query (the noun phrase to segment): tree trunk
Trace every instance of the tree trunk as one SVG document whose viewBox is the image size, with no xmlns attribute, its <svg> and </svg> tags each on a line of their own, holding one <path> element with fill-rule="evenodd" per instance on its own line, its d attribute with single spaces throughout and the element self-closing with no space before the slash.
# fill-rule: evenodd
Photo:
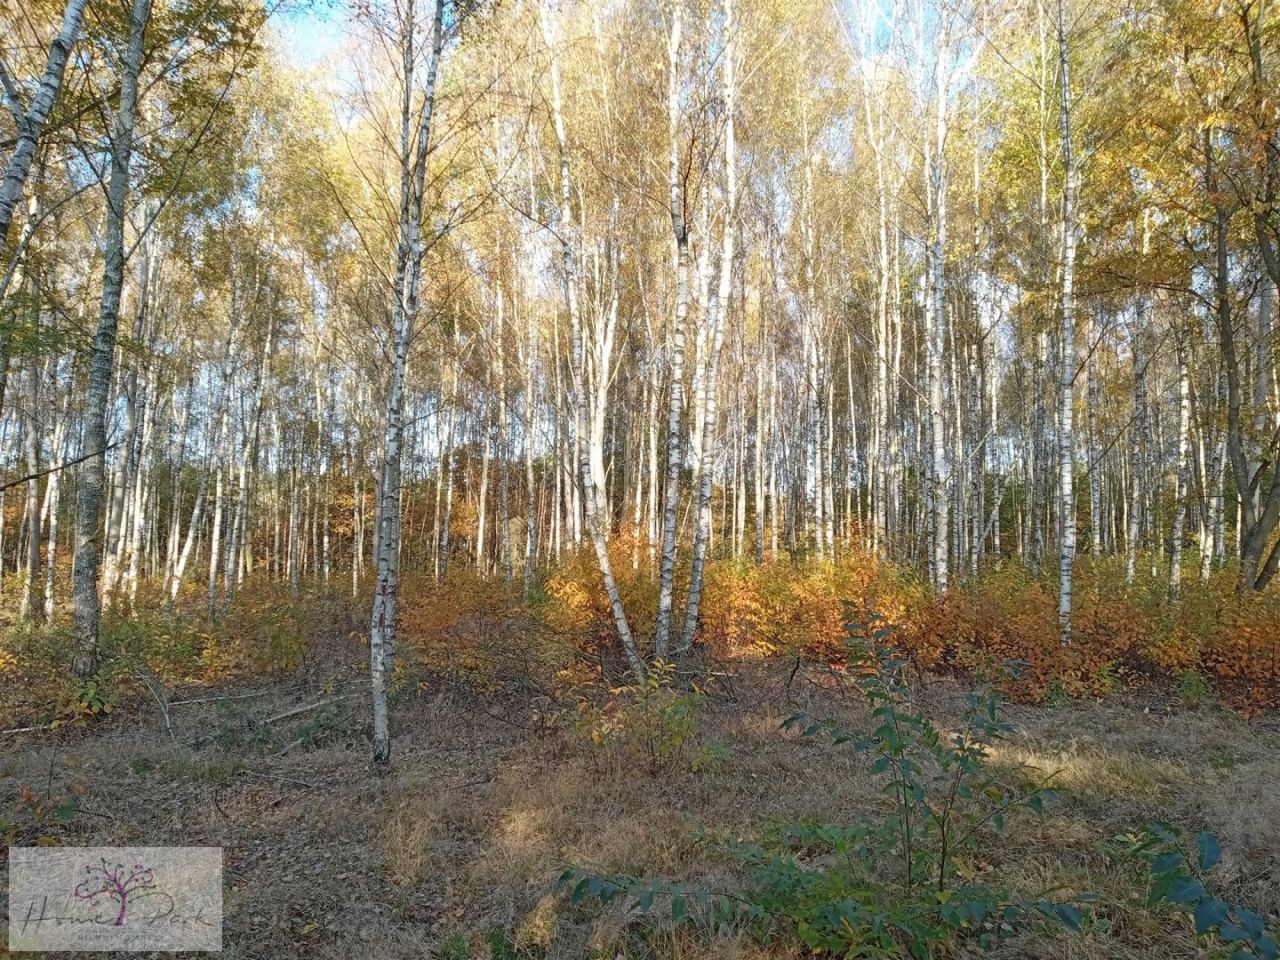
<svg viewBox="0 0 1280 960">
<path fill-rule="evenodd" d="M 570 317 L 572 346 L 570 387 L 574 414 L 574 435 L 578 458 L 578 475 L 588 535 L 591 540 L 618 634 L 630 668 L 639 677 L 645 677 L 644 664 L 638 653 L 613 572 L 604 534 L 601 528 L 596 484 L 592 466 L 591 445 L 587 439 L 588 405 L 582 324 L 577 295 L 577 265 L 571 209 L 572 192 L 568 148 L 561 106 L 559 66 L 548 7 L 544 3 L 539 10 L 544 40 L 551 54 L 552 117 L 559 150 L 559 199 L 555 218 L 561 240 L 562 286 Z"/>
<path fill-rule="evenodd" d="M 1171 535 L 1169 594 L 1170 600 L 1177 600 L 1180 593 L 1183 539 L 1189 484 L 1190 424 L 1191 413 L 1190 390 L 1190 379 L 1185 346 L 1180 336 L 1176 349 L 1179 375 L 1179 413 L 1178 458 L 1176 470 L 1175 510 Z"/>
<path fill-rule="evenodd" d="M 29 479 L 26 484 L 26 510 L 27 550 L 19 615 L 22 620 L 42 620 L 43 606 L 37 601 L 40 565 L 40 544 L 42 529 L 40 517 L 40 461 L 39 386 L 41 363 L 33 356 L 28 366 L 27 377 L 24 445 Z M 37 325 L 39 307 L 37 299 Z"/>
<path fill-rule="evenodd" d="M 682 29 L 681 12 L 678 6 L 673 8 L 668 47 L 668 83 L 669 203 L 675 247 L 676 292 L 671 329 L 670 389 L 667 422 L 667 457 L 664 495 L 658 606 L 655 625 L 654 656 L 660 660 L 667 658 L 672 616 L 676 549 L 676 529 L 682 449 L 683 388 L 686 328 L 689 292 L 689 237 L 686 215 L 686 199 L 680 163 L 679 130 L 680 115 L 678 62 Z"/>
<path fill-rule="evenodd" d="M 392 753 L 385 683 L 394 669 L 399 558 L 404 379 L 417 308 L 418 289 L 424 248 L 422 242 L 423 200 L 426 163 L 431 134 L 436 82 L 443 44 L 445 0 L 435 0 L 432 24 L 432 41 L 422 104 L 411 153 L 411 137 L 414 63 L 417 55 L 413 4 L 409 5 L 401 26 L 402 63 L 400 217 L 392 311 L 394 357 L 388 386 L 374 547 L 375 583 L 371 622 L 372 759 L 375 764 L 388 764 Z"/>
<path fill-rule="evenodd" d="M 935 95 L 937 99 L 931 159 L 932 163 L 930 189 L 933 200 L 930 224 L 929 276 L 927 280 L 930 290 L 927 300 L 927 352 L 929 424 L 931 450 L 930 469 L 932 548 L 931 559 L 934 586 L 940 592 L 947 591 L 949 578 L 949 513 L 951 481 L 947 444 L 943 389 L 944 382 L 943 357 L 946 342 L 945 259 L 947 188 L 945 158 L 948 97 L 946 78 L 948 50 L 945 45 L 937 53 Z"/>
<path fill-rule="evenodd" d="M 724 0 L 724 48 L 722 54 L 725 119 L 724 136 L 724 164 L 725 208 L 718 288 L 708 299 L 709 353 L 703 379 L 703 429 L 699 440 L 700 464 L 695 539 L 693 549 L 691 576 L 684 617 L 676 650 L 677 655 L 690 650 L 698 626 L 706 557 L 710 537 L 713 478 L 717 449 L 717 438 L 719 365 L 732 289 L 732 272 L 735 261 L 735 235 L 737 228 L 737 196 L 735 119 L 734 115 L 736 95 L 733 0 Z"/>
<path fill-rule="evenodd" d="M 83 678 L 96 674 L 99 662 L 99 631 L 101 608 L 98 591 L 101 544 L 99 528 L 109 410 L 109 400 L 125 261 L 124 234 L 139 80 L 144 51 L 144 34 L 150 15 L 150 0 L 132 0 L 129 40 L 122 65 L 120 93 L 113 120 L 111 136 L 111 169 L 107 190 L 107 218 L 104 239 L 105 261 L 99 319 L 92 350 L 82 438 L 82 455 L 88 455 L 80 469 L 73 583 L 76 650 L 73 665 L 74 674 Z"/>
<path fill-rule="evenodd" d="M 1076 538 L 1073 492 L 1074 465 L 1073 390 L 1075 376 L 1074 275 L 1077 238 L 1076 207 L 1076 175 L 1071 144 L 1070 79 L 1065 7 L 1065 0 L 1058 0 L 1058 39 L 1061 76 L 1061 106 L 1060 113 L 1064 178 L 1063 205 L 1062 316 L 1061 341 L 1059 456 L 1060 483 L 1059 496 L 1059 511 L 1061 527 L 1060 561 L 1059 621 L 1062 644 L 1067 645 L 1071 640 L 1073 573 Z"/>
<path fill-rule="evenodd" d="M 80 28 L 87 0 L 68 0 L 59 34 L 51 43 L 44 73 L 30 107 L 17 125 L 17 138 L 0 184 L 0 250 L 4 249 L 11 222 L 36 153 L 37 143 L 62 84 L 66 64 Z M 132 95 L 136 96 L 136 68 L 134 74 L 135 89 Z M 122 108 L 124 91 L 122 82 Z"/>
</svg>

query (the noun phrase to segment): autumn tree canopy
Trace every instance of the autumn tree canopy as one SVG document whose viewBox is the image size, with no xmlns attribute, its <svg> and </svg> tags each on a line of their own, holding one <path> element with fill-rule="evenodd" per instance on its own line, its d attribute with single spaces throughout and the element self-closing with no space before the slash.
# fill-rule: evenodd
<svg viewBox="0 0 1280 960">
<path fill-rule="evenodd" d="M 941 596 L 1009 563 L 1055 586 L 1063 646 L 1073 645 L 1073 572 L 1080 557 L 1123 578 L 1158 577 L 1175 601 L 1185 582 L 1228 570 L 1241 592 L 1266 591 L 1280 566 L 1280 390 L 1273 353 L 1280 251 L 1280 9 L 1256 0 L 1095 2 L 681 0 L 361 3 L 327 13 L 283 4 L 38 1 L 1 14 L 0 423 L 4 480 L 0 563 L 24 619 L 56 618 L 73 598 L 78 673 L 96 671 L 100 606 L 199 602 L 216 618 L 248 578 L 349 580 L 352 592 L 370 591 L 374 686 L 394 664 L 400 571 L 445 578 L 462 566 L 532 598 L 568 559 L 587 550 L 613 637 L 633 673 L 697 645 L 709 564 L 827 563 L 858 552 L 917 573 Z M 332 40 L 320 54 L 299 49 L 317 31 Z"/>
</svg>

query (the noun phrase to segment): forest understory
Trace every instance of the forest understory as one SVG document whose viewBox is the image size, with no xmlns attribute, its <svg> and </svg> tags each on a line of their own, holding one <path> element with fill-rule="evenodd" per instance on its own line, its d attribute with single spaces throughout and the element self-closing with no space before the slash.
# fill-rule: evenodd
<svg viewBox="0 0 1280 960">
<path fill-rule="evenodd" d="M 1280 3 L 1243 0 L 0 0 L 0 825 L 7 881 L 30 876 L 81 911 L 113 899 L 116 913 L 87 930 L 122 944 L 129 891 L 160 897 L 150 858 L 71 860 L 29 848 L 99 844 L 222 847 L 224 928 L 227 957 L 482 960 L 1001 957 L 1280 960 Z"/>
<path fill-rule="evenodd" d="M 883 781 L 866 759 L 782 728 L 796 711 L 863 728 L 871 709 L 842 650 L 845 614 L 872 601 L 898 605 L 896 641 L 917 652 L 909 672 L 913 698 L 943 730 L 961 729 L 965 695 L 980 686 L 978 675 L 954 662 L 963 643 L 934 654 L 929 631 L 985 614 L 913 603 L 909 576 L 868 562 L 769 565 L 758 571 L 716 561 L 695 693 L 678 677 L 652 701 L 630 685 L 603 605 L 588 604 L 592 560 L 583 557 L 579 583 L 570 565 L 529 604 L 501 585 L 463 572 L 439 585 L 426 578 L 405 583 L 397 674 L 389 689 L 396 753 L 391 768 L 369 775 L 367 596 L 351 598 L 348 586 L 249 584 L 230 612 L 210 622 L 197 596 L 173 614 L 143 609 L 107 617 L 101 687 L 71 680 L 69 634 L 9 627 L 0 693 L 6 843 L 219 845 L 226 851 L 224 954 L 234 958 L 343 957 L 536 958 L 799 957 L 811 954 L 783 930 L 640 914 L 633 898 L 601 907 L 572 900 L 560 877 L 568 867 L 667 880 L 710 892 L 741 888 L 748 870 L 731 849 L 798 823 L 843 823 L 887 806 Z M 1147 868 L 1125 845 L 1152 821 L 1168 821 L 1189 836 L 1206 830 L 1222 845 L 1216 892 L 1267 919 L 1280 903 L 1280 716 L 1253 701 L 1248 715 L 1225 704 L 1212 674 L 1124 672 L 1161 646 L 1157 616 L 1134 601 L 1129 614 L 1147 630 L 1094 677 L 1031 665 L 1004 685 L 1006 715 L 1014 730 L 988 752 L 993 771 L 1035 770 L 1057 793 L 1039 815 L 1024 810 L 972 854 L 972 869 L 1027 897 L 1049 890 L 1088 898 L 1083 930 L 1037 923 L 981 944 L 972 930 L 928 955 L 1092 958 L 1211 957 L 1187 914 L 1149 904 Z M 987 602 L 1017 604 L 1033 622 L 1035 582 L 1011 576 L 985 582 Z M 1013 639 L 971 634 L 971 662 L 991 662 Z M 1049 665 L 1056 639 L 1052 589 L 1040 585 L 1047 611 L 1041 641 Z M 644 573 L 622 580 L 633 608 L 643 609 Z M 789 624 L 764 615 L 771 599 L 794 613 Z"/>
</svg>

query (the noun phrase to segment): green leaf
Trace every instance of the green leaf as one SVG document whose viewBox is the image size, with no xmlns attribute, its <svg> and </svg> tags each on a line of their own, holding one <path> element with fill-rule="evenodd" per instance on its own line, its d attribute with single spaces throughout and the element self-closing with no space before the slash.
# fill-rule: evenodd
<svg viewBox="0 0 1280 960">
<path fill-rule="evenodd" d="M 1264 933 L 1264 926 L 1261 917 L 1257 914 L 1245 908 L 1237 906 L 1235 912 L 1240 924 L 1249 934 L 1251 938 L 1256 939 L 1261 938 Z"/>
<path fill-rule="evenodd" d="M 1234 942 L 1247 941 L 1249 937 L 1246 931 L 1236 924 L 1230 921 L 1226 921 L 1219 924 L 1218 930 L 1218 934 L 1225 942 Z"/>
<path fill-rule="evenodd" d="M 1203 885 L 1198 881 L 1188 877 L 1179 877 L 1174 879 L 1170 886 L 1167 898 L 1171 903 L 1190 903 L 1197 902 L 1206 895 Z"/>
<path fill-rule="evenodd" d="M 1200 832 L 1197 837 L 1196 842 L 1199 855 L 1199 866 L 1202 871 L 1210 870 L 1219 862 L 1221 855 L 1221 848 L 1217 838 L 1207 832 Z"/>
<path fill-rule="evenodd" d="M 1152 866 L 1152 872 L 1159 874 L 1167 873 L 1182 866 L 1185 862 L 1182 854 L 1177 851 L 1163 854 L 1153 859 Z"/>
<path fill-rule="evenodd" d="M 1198 902 L 1194 910 L 1195 933 L 1202 935 L 1208 933 L 1221 924 L 1227 919 L 1227 906 L 1222 900 L 1212 897 L 1208 897 Z"/>
<path fill-rule="evenodd" d="M 1072 904 L 1067 903 L 1057 904 L 1055 912 L 1059 920 L 1072 930 L 1078 932 L 1083 931 L 1083 915 L 1081 911 Z"/>
<path fill-rule="evenodd" d="M 678 924 L 684 921 L 687 915 L 685 899 L 682 894 L 677 893 L 672 895 L 671 906 L 671 914 L 673 923 Z"/>
<path fill-rule="evenodd" d="M 53 812 L 53 816 L 57 819 L 65 822 L 72 820 L 78 811 L 78 805 L 76 800 L 72 799 L 60 804 Z"/>
</svg>

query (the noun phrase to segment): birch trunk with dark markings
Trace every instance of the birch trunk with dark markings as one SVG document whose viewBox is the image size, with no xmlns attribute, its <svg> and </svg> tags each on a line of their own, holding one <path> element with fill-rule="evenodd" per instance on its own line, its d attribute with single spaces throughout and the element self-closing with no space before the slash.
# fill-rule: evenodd
<svg viewBox="0 0 1280 960">
<path fill-rule="evenodd" d="M 431 136 L 436 83 L 443 46 L 445 0 L 435 0 L 430 49 L 421 106 L 415 124 L 413 115 L 414 79 L 417 51 L 415 7 L 409 0 L 399 25 L 403 72 L 401 77 L 399 234 L 395 254 L 395 284 L 392 294 L 392 361 L 385 410 L 385 428 L 377 491 L 377 516 L 374 535 L 375 584 L 371 618 L 370 649 L 372 716 L 372 760 L 377 766 L 390 763 L 391 743 L 386 687 L 387 679 L 394 669 L 399 558 L 404 383 L 416 312 L 421 268 L 425 250 L 422 237 L 425 173 Z"/>
<path fill-rule="evenodd" d="M 668 84 L 667 107 L 669 158 L 668 177 L 670 215 L 675 245 L 675 301 L 671 327 L 670 378 L 666 434 L 667 452 L 660 559 L 659 594 L 654 640 L 654 656 L 659 660 L 667 658 L 673 610 L 674 572 L 677 547 L 676 528 L 682 459 L 682 421 L 684 405 L 684 371 L 686 328 L 689 296 L 689 235 L 686 213 L 685 180 L 681 169 L 679 138 L 680 110 L 678 69 L 682 30 L 681 10 L 678 4 L 673 8 L 668 44 Z"/>
<path fill-rule="evenodd" d="M 1077 239 L 1076 176 L 1072 147 L 1070 70 L 1065 8 L 1065 0 L 1059 0 L 1057 29 L 1061 77 L 1060 114 L 1064 184 L 1062 206 L 1063 252 L 1062 256 L 1060 410 L 1058 446 L 1059 464 L 1060 567 L 1059 622 L 1062 645 L 1071 641 L 1074 560 L 1076 540 L 1073 487 L 1075 461 L 1073 423 L 1073 389 L 1075 376 L 1074 277 Z"/>
<path fill-rule="evenodd" d="M 79 32 L 87 0 L 68 0 L 59 33 L 50 46 L 45 69 L 38 88 L 30 106 L 19 120 L 16 141 L 0 182 L 0 250 L 4 249 L 8 232 L 28 175 L 35 158 L 39 139 L 62 85 L 66 64 Z M 122 108 L 124 90 L 122 82 Z"/>
<path fill-rule="evenodd" d="M 102 546 L 100 524 L 110 394 L 125 263 L 124 234 L 138 95 L 138 83 L 144 55 L 144 36 L 151 12 L 150 0 L 133 0 L 129 21 L 129 38 L 120 72 L 120 93 L 110 136 L 111 164 L 106 193 L 107 214 L 103 245 L 105 258 L 98 327 L 93 342 L 82 434 L 82 451 L 89 456 L 81 465 L 78 487 L 74 568 L 73 576 L 75 652 L 73 671 L 80 678 L 90 677 L 98 671 L 101 606 L 99 595 L 99 566 Z"/>
<path fill-rule="evenodd" d="M 578 268 L 574 226 L 571 208 L 572 189 L 568 145 L 562 111 L 558 56 L 550 10 L 544 2 L 539 8 L 543 39 L 550 53 L 551 105 L 553 125 L 559 152 L 559 191 L 555 216 L 556 229 L 559 234 L 562 272 L 561 283 L 570 318 L 571 344 L 570 396 L 573 416 L 577 471 L 587 531 L 593 547 L 617 632 L 630 668 L 638 677 L 643 678 L 646 672 L 636 646 L 613 572 L 599 513 L 598 478 L 592 464 L 592 445 L 587 437 L 589 417 L 586 375 L 584 363 L 584 334 L 578 295 Z"/>
</svg>

